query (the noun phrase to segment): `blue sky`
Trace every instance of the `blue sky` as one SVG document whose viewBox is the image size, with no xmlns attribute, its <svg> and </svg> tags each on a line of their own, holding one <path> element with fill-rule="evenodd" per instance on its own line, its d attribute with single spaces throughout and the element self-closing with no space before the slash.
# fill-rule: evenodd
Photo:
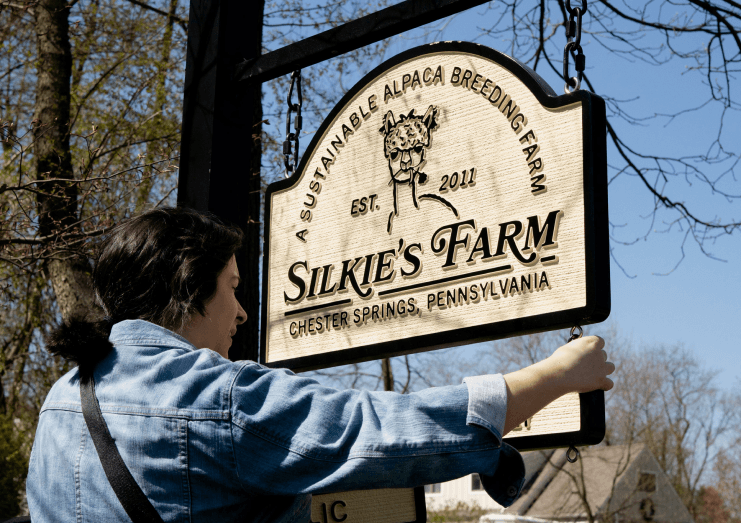
<svg viewBox="0 0 741 523">
<path fill-rule="evenodd" d="M 682 344 L 693 352 L 706 366 L 719 372 L 718 384 L 724 387 L 741 387 L 741 343 L 738 339 L 737 324 L 741 322 L 741 234 L 723 235 L 713 242 L 706 241 L 704 247 L 712 257 L 702 253 L 696 242 L 686 236 L 686 228 L 675 225 L 665 232 L 673 215 L 662 211 L 652 220 L 653 198 L 637 178 L 623 174 L 611 182 L 609 189 L 611 223 L 621 226 L 613 230 L 613 237 L 633 245 L 612 244 L 615 260 L 611 265 L 612 311 L 608 321 L 637 345 Z M 620 105 L 638 119 L 694 108 L 709 97 L 701 75 L 686 68 L 687 62 L 672 61 L 659 67 L 610 54 L 599 41 L 585 33 L 581 41 L 587 60 L 587 73 L 602 96 L 626 101 Z M 703 154 L 708 151 L 718 130 L 721 108 L 716 104 L 685 113 L 674 119 L 658 116 L 632 126 L 619 119 L 612 121 L 633 147 L 670 156 Z M 430 36 L 430 28 L 423 28 L 394 39 L 386 53 L 385 59 L 405 49 L 440 39 L 475 41 L 509 54 L 511 46 L 505 41 L 480 36 L 479 28 L 493 21 L 493 15 L 480 6 L 436 25 L 442 31 Z M 696 180 L 680 178 L 671 182 L 667 193 L 677 200 L 687 202 L 696 213 L 710 219 L 741 220 L 740 201 L 727 201 Z M 738 153 L 741 140 L 741 115 L 732 109 L 724 115 L 722 144 Z M 730 194 L 741 194 L 741 183 L 727 175 L 718 186 Z M 563 91 L 563 80 L 546 70 L 539 71 L 557 93 Z M 617 151 L 608 147 L 608 164 L 617 164 Z M 554 39 L 561 46 L 566 43 L 562 28 Z M 646 45 L 661 44 L 649 35 L 643 35 Z M 690 47 L 702 42 L 689 39 L 684 45 Z M 737 80 L 731 87 L 732 92 L 739 93 Z"/>
</svg>

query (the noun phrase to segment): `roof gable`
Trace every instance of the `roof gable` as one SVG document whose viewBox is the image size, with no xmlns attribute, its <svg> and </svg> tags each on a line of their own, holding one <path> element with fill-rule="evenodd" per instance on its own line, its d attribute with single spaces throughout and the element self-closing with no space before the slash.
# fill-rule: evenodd
<svg viewBox="0 0 741 523">
<path fill-rule="evenodd" d="M 592 515 L 619 512 L 641 519 L 640 505 L 651 504 L 658 517 L 660 510 L 663 521 L 692 522 L 691 517 L 648 448 L 642 444 L 599 447 L 582 450 L 579 460 L 575 463 L 566 463 L 566 450 L 530 452 L 523 455 L 526 467 L 526 486 L 521 496 L 505 513 L 548 519 L 581 519 L 587 517 L 586 505 Z M 656 473 L 657 487 L 656 492 L 643 492 L 638 486 L 638 479 L 641 473 Z"/>
</svg>

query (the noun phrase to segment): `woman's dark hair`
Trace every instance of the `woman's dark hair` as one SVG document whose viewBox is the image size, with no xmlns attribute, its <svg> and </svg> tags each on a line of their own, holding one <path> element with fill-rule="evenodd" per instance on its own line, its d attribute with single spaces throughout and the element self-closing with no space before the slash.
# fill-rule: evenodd
<svg viewBox="0 0 741 523">
<path fill-rule="evenodd" d="M 47 337 L 47 350 L 81 364 L 95 364 L 109 353 L 111 346 L 107 339 L 113 324 L 128 319 L 143 319 L 177 332 L 183 329 L 194 314 L 205 314 L 205 305 L 216 293 L 218 276 L 241 246 L 243 235 L 239 229 L 225 225 L 211 214 L 186 208 L 157 208 L 127 220 L 114 228 L 101 244 L 93 273 L 94 290 L 106 317 L 104 321 L 90 322 L 82 318 L 74 318 L 64 322 Z"/>
</svg>

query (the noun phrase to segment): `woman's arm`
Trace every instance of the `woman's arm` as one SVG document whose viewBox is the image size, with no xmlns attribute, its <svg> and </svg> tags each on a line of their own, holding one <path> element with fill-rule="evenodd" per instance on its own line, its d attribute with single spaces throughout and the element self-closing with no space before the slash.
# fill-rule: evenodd
<svg viewBox="0 0 741 523">
<path fill-rule="evenodd" d="M 505 426 L 504 434 L 555 399 L 568 392 L 608 388 L 613 384 L 605 377 L 613 364 L 606 364 L 602 339 L 591 337 L 567 344 L 545 361 L 506 376 L 488 376 L 474 387 L 493 390 L 494 400 L 480 402 L 483 408 L 472 413 L 470 407 L 471 394 L 466 385 L 440 387 L 403 395 L 390 392 L 341 391 L 323 386 L 314 380 L 283 370 L 271 370 L 256 364 L 242 365 L 231 385 L 231 442 L 237 475 L 246 492 L 277 495 L 290 495 L 360 489 L 416 486 L 420 484 L 442 482 L 474 472 L 490 476 L 501 475 L 492 494 L 499 503 L 510 504 L 515 496 L 507 493 L 510 486 L 519 489 L 524 470 L 520 458 L 501 442 L 501 426 Z M 510 461 L 502 466 L 504 457 Z"/>
<path fill-rule="evenodd" d="M 607 376 L 615 370 L 614 364 L 607 361 L 607 355 L 603 348 L 605 344 L 602 338 L 595 336 L 588 336 L 573 341 L 559 348 L 547 359 L 525 368 L 508 374 L 504 376 L 507 387 L 507 409 L 505 421 L 504 435 L 560 396 L 572 392 L 588 392 L 599 389 L 610 390 L 614 384 Z"/>
</svg>

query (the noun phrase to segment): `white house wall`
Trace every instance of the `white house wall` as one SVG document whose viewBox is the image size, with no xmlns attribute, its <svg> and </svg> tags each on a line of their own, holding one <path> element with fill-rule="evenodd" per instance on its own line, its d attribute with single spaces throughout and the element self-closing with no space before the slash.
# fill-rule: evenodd
<svg viewBox="0 0 741 523">
<path fill-rule="evenodd" d="M 448 482 L 442 483 L 439 493 L 426 493 L 425 496 L 428 510 L 441 510 L 447 507 L 454 507 L 460 502 L 467 504 L 469 506 L 477 506 L 485 510 L 498 511 L 503 507 L 489 497 L 484 490 L 475 491 L 471 491 L 472 479 L 471 475 Z"/>
</svg>

